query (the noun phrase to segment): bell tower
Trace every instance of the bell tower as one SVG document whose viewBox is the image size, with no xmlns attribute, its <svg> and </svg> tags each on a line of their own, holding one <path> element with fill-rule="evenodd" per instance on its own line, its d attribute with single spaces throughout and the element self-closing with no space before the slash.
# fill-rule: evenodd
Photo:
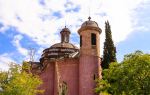
<svg viewBox="0 0 150 95">
<path fill-rule="evenodd" d="M 101 78 L 101 66 L 100 49 L 100 35 L 102 31 L 99 27 L 97 23 L 96 22 L 91 20 L 91 17 L 89 17 L 88 20 L 83 23 L 78 31 L 78 32 L 80 36 L 80 51 L 79 68 L 79 95 L 95 95 L 94 91 L 95 85 L 96 87 L 95 80 L 97 78 Z"/>
<path fill-rule="evenodd" d="M 78 32 L 80 36 L 80 49 L 81 53 L 79 54 L 84 55 L 89 55 L 100 57 L 100 38 L 101 30 L 98 26 L 98 25 L 95 21 L 91 21 L 91 17 L 87 18 L 90 20 L 84 22 L 81 27 L 78 31 Z"/>
</svg>

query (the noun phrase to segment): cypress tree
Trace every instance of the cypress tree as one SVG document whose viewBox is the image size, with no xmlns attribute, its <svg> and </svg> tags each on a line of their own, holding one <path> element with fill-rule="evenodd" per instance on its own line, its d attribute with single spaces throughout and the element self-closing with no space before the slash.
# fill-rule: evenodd
<svg viewBox="0 0 150 95">
<path fill-rule="evenodd" d="M 106 21 L 105 24 L 105 36 L 106 36 L 104 44 L 103 56 L 102 63 L 102 68 L 104 69 L 108 69 L 109 68 L 109 64 L 112 62 L 116 62 L 116 48 L 115 47 L 112 39 L 111 28 L 108 21 Z"/>
</svg>

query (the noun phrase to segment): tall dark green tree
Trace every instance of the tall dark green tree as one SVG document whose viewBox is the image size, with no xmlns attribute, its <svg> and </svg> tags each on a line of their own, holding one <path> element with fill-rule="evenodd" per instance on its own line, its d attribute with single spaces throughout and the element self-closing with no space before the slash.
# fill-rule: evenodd
<svg viewBox="0 0 150 95">
<path fill-rule="evenodd" d="M 116 62 L 116 49 L 114 45 L 114 43 L 112 39 L 111 28 L 108 21 L 106 21 L 105 24 L 105 36 L 106 36 L 104 44 L 103 58 L 102 61 L 102 67 L 103 69 L 107 69 L 108 68 L 110 63 L 112 62 Z"/>
</svg>

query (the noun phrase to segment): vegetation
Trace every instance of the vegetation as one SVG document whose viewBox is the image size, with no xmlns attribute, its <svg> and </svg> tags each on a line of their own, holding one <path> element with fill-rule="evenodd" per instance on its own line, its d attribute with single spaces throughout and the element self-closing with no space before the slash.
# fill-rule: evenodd
<svg viewBox="0 0 150 95">
<path fill-rule="evenodd" d="M 59 86 L 60 87 L 59 90 L 59 95 L 67 95 L 68 90 L 67 83 L 63 81 Z"/>
<path fill-rule="evenodd" d="M 108 69 L 110 63 L 112 62 L 116 62 L 116 48 L 114 46 L 113 39 L 112 41 L 111 29 L 108 21 L 106 22 L 105 23 L 105 32 L 106 38 L 104 44 L 103 58 L 102 63 L 102 68 L 104 69 Z"/>
<path fill-rule="evenodd" d="M 125 57 L 123 61 L 119 64 L 117 62 L 111 63 L 109 69 L 107 69 L 103 70 L 103 79 L 97 81 L 97 88 L 94 90 L 98 93 L 100 93 L 103 95 L 150 95 L 150 55 L 148 54 L 144 54 L 140 51 L 136 51 L 136 52 L 131 54 L 125 55 Z"/>
<path fill-rule="evenodd" d="M 7 71 L 3 72 L 5 71 L 2 72 L 1 70 L 0 75 L 0 95 L 35 95 L 39 93 L 41 93 L 44 91 L 36 89 L 38 88 L 38 87 L 42 82 L 39 78 L 39 77 L 34 75 L 30 73 L 25 71 L 29 66 L 27 66 L 27 62 L 22 63 L 25 64 L 23 67 L 18 65 L 12 65 L 9 70 L 10 71 L 5 72 Z M 21 69 L 24 68 L 25 70 Z"/>
</svg>

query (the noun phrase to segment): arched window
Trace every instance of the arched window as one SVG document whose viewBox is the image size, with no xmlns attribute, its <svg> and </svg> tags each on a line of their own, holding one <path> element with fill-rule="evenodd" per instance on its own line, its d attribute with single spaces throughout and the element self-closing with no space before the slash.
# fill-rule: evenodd
<svg viewBox="0 0 150 95">
<path fill-rule="evenodd" d="M 96 45 L 96 34 L 92 33 L 91 34 L 91 43 L 92 45 Z"/>
<path fill-rule="evenodd" d="M 80 48 L 82 45 L 82 36 L 80 36 Z"/>
</svg>

